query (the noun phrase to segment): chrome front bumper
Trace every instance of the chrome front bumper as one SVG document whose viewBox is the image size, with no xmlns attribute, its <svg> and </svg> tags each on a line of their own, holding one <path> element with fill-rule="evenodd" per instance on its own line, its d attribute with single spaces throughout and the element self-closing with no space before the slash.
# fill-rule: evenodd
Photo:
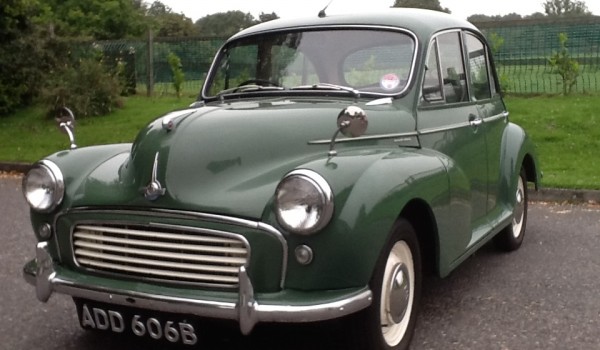
<svg viewBox="0 0 600 350">
<path fill-rule="evenodd" d="M 342 317 L 356 312 L 369 306 L 372 301 L 372 293 L 368 287 L 351 290 L 346 294 L 301 305 L 289 305 L 281 301 L 276 304 L 262 303 L 255 298 L 252 284 L 244 267 L 240 267 L 239 280 L 239 297 L 237 302 L 229 302 L 191 299 L 98 286 L 75 281 L 59 274 L 59 269 L 55 265 L 48 251 L 48 243 L 40 242 L 37 246 L 35 259 L 26 264 L 23 270 L 25 280 L 36 287 L 37 298 L 42 302 L 46 302 L 54 292 L 65 294 L 75 297 L 113 304 L 172 313 L 190 314 L 202 317 L 235 320 L 239 321 L 241 333 L 249 334 L 258 322 L 314 322 Z"/>
</svg>

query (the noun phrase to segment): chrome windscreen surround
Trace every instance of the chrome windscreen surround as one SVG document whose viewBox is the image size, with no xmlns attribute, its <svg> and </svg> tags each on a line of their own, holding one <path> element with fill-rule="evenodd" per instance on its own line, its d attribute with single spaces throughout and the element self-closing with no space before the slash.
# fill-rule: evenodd
<svg viewBox="0 0 600 350">
<path fill-rule="evenodd" d="M 73 228 L 72 245 L 75 263 L 81 268 L 99 272 L 125 276 L 129 278 L 191 284 L 219 288 L 239 288 L 239 267 L 247 267 L 250 256 L 250 245 L 243 236 L 223 231 L 171 225 L 154 224 L 147 226 L 139 225 L 80 223 Z"/>
</svg>

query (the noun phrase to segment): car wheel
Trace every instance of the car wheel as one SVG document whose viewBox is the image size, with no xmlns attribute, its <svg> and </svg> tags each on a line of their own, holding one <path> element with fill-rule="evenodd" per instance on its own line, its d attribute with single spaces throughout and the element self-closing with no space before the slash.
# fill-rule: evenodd
<svg viewBox="0 0 600 350">
<path fill-rule="evenodd" d="M 522 244 L 524 237 L 526 228 L 528 204 L 527 182 L 525 170 L 521 169 L 515 193 L 515 204 L 513 210 L 513 218 L 511 223 L 494 238 L 494 243 L 501 249 L 507 251 L 512 251 L 518 249 Z"/>
<path fill-rule="evenodd" d="M 354 337 L 353 344 L 357 349 L 398 350 L 408 348 L 415 328 L 421 289 L 421 259 L 418 241 L 412 225 L 404 219 L 400 219 L 396 224 L 394 230 L 379 259 L 370 284 L 373 295 L 373 301 L 370 307 L 355 315 L 352 321 L 354 325 L 353 333 Z"/>
</svg>

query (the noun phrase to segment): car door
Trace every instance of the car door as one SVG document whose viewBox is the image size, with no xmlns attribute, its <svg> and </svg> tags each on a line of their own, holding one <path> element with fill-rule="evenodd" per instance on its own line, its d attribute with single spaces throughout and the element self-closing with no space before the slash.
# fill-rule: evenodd
<svg viewBox="0 0 600 350">
<path fill-rule="evenodd" d="M 502 148 L 502 140 L 508 121 L 508 115 L 496 84 L 497 80 L 492 66 L 488 48 L 484 40 L 470 32 L 464 32 L 464 38 L 470 97 L 471 101 L 476 105 L 479 116 L 485 129 L 485 133 L 487 149 L 487 165 L 488 169 L 487 186 L 488 187 L 486 209 L 490 225 L 495 226 L 496 220 L 502 216 L 502 211 L 506 208 L 499 202 L 499 196 L 502 190 L 501 166 Z"/>
<path fill-rule="evenodd" d="M 447 263 L 451 263 L 461 255 L 467 247 L 475 243 L 489 228 L 487 220 L 488 168 L 485 128 L 478 109 L 478 104 L 470 99 L 464 57 L 463 35 L 459 29 L 440 33 L 430 42 L 426 59 L 427 65 L 424 76 L 420 102 L 417 112 L 418 130 L 422 146 L 443 153 L 448 164 L 451 193 L 450 217 L 453 217 L 451 234 L 440 235 L 441 244 L 449 248 L 442 258 Z"/>
</svg>

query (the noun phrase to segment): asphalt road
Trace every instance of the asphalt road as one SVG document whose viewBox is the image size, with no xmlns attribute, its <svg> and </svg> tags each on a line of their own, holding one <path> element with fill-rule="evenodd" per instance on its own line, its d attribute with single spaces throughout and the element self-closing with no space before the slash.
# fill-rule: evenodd
<svg viewBox="0 0 600 350">
<path fill-rule="evenodd" d="M 412 349 L 600 349 L 600 207 L 534 203 L 530 206 L 527 236 L 521 250 L 508 254 L 498 252 L 490 245 L 486 246 L 445 279 L 426 278 L 421 310 Z M 19 179 L 0 175 L 0 288 L 0 350 L 71 350 L 174 349 L 170 347 L 152 346 L 137 339 L 117 338 L 80 330 L 71 298 L 55 295 L 45 304 L 38 302 L 33 289 L 21 278 L 21 269 L 24 263 L 33 256 L 35 243 L 28 220 L 28 209 L 21 196 Z M 206 324 L 200 335 L 201 339 L 200 349 L 338 349 L 343 341 L 343 328 L 339 321 L 316 325 L 259 325 L 251 337 L 242 337 L 235 328 Z"/>
</svg>

